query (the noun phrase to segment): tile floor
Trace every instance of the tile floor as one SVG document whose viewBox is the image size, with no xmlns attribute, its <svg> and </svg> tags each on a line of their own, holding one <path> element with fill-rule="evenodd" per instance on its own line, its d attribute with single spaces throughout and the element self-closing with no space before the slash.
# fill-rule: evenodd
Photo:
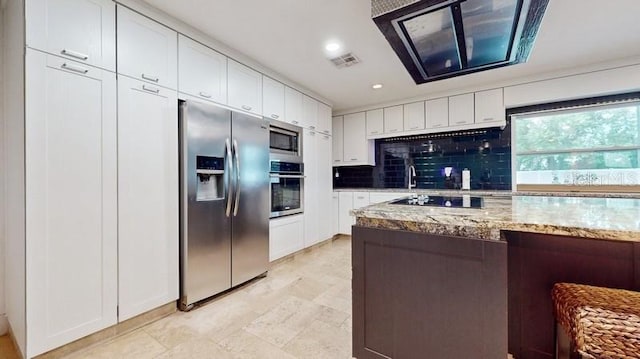
<svg viewBox="0 0 640 359">
<path fill-rule="evenodd" d="M 68 357 L 73 359 L 86 358 L 161 358 L 270 359 L 316 358 L 327 359 L 351 358 L 351 262 L 350 237 L 342 237 L 273 265 L 266 278 L 255 281 L 188 313 L 179 312 L 122 336 L 75 353 Z"/>
</svg>

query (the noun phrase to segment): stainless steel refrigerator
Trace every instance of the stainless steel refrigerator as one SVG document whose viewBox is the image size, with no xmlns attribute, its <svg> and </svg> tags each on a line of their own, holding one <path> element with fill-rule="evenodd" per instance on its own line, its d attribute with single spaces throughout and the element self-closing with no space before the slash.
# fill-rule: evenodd
<svg viewBox="0 0 640 359">
<path fill-rule="evenodd" d="M 180 252 L 180 297 L 179 306 L 181 310 L 190 310 L 195 303 L 243 283 L 266 272 L 268 268 L 269 238 L 269 122 L 262 118 L 232 111 L 224 108 L 192 101 L 183 101 L 179 107 L 180 149 Z"/>
</svg>

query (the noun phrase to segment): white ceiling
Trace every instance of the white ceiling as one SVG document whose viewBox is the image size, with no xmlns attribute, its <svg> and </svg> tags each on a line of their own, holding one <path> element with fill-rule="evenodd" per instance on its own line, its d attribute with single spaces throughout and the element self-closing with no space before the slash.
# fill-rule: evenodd
<svg viewBox="0 0 640 359">
<path fill-rule="evenodd" d="M 157 8 L 166 12 L 258 62 L 324 97 L 333 103 L 335 111 L 361 107 L 459 89 L 484 85 L 554 70 L 570 68 L 640 55 L 640 0 L 551 0 L 529 62 L 523 64 L 420 85 L 415 84 L 381 33 L 370 18 L 370 0 L 143 0 Z M 351 51 L 361 59 L 361 63 L 349 68 L 337 69 L 327 58 L 323 45 L 330 39 L 340 40 L 345 51 Z M 373 83 L 384 83 L 384 88 L 380 90 L 370 89 Z"/>
</svg>

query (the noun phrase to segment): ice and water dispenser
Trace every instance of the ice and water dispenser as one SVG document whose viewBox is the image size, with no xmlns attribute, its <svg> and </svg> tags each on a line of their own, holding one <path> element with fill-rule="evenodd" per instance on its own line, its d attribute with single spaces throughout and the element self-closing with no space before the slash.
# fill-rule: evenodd
<svg viewBox="0 0 640 359">
<path fill-rule="evenodd" d="M 197 156 L 196 171 L 197 177 L 196 200 L 199 201 L 205 201 L 220 200 L 224 198 L 224 177 L 225 159 L 220 157 Z"/>
</svg>

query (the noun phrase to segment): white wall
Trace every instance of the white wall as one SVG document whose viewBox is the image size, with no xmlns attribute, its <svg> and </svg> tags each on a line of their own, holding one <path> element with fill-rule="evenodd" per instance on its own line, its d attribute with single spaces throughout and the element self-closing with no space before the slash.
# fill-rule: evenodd
<svg viewBox="0 0 640 359">
<path fill-rule="evenodd" d="M 3 60 L 5 89 L 4 98 L 4 163 L 6 167 L 5 188 L 5 280 L 5 304 L 8 321 L 17 344 L 24 357 L 26 347 L 25 272 L 25 216 L 24 197 L 25 193 L 24 182 L 24 46 L 24 0 L 11 0 L 6 2 L 1 23 L 4 28 L 4 56 Z"/>
<path fill-rule="evenodd" d="M 3 72 L 4 56 L 3 46 L 4 42 L 3 31 L 3 26 L 0 26 L 0 335 L 4 335 L 7 331 L 7 324 L 5 305 L 5 252 L 4 209 L 4 178 L 6 171 L 4 164 L 4 135 L 4 76 Z M 4 2 L 0 4 L 0 19 L 2 19 Z"/>
</svg>

